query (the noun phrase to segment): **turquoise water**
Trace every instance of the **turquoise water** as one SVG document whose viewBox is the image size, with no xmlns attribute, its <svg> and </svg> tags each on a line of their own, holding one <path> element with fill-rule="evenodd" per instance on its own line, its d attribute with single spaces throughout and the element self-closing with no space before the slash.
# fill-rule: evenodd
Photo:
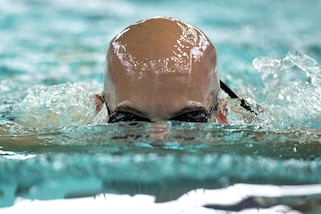
<svg viewBox="0 0 321 214">
<path fill-rule="evenodd" d="M 202 204 L 206 209 L 229 210 L 245 208 L 247 199 L 252 199 L 252 208 L 262 209 L 282 204 L 304 213 L 319 213 L 321 201 L 321 162 L 320 158 L 321 126 L 321 61 L 320 1 L 244 1 L 240 2 L 218 1 L 176 1 L 109 1 L 97 0 L 87 1 L 16 1 L 2 0 L 0 11 L 0 207 L 6 207 L 18 204 L 21 199 L 38 199 L 45 200 L 87 196 L 103 193 L 109 194 L 152 195 L 158 203 L 178 200 L 185 193 L 197 189 L 210 190 L 244 184 L 244 193 L 237 202 L 226 199 L 225 204 L 215 198 Z M 128 25 L 136 21 L 158 15 L 173 16 L 197 26 L 207 34 L 217 48 L 219 64 L 220 78 L 251 104 L 258 116 L 241 111 L 237 102 L 230 101 L 229 125 L 181 123 L 173 122 L 152 123 L 106 124 L 105 111 L 95 116 L 93 94 L 101 92 L 106 52 L 110 39 Z M 265 185 L 274 185 L 269 189 L 279 188 L 273 195 L 266 194 Z M 254 183 L 256 194 L 248 196 L 246 189 L 252 192 Z M 222 205 L 235 203 L 235 207 Z"/>
</svg>

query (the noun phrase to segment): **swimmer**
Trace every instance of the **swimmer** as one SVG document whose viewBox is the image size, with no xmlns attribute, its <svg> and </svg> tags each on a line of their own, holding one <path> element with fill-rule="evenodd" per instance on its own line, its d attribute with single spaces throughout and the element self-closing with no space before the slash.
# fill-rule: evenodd
<svg viewBox="0 0 321 214">
<path fill-rule="evenodd" d="M 226 117 L 228 112 L 227 107 L 228 103 L 226 99 L 217 99 L 220 88 L 220 81 L 218 75 L 216 51 L 213 45 L 202 31 L 191 25 L 172 18 L 156 17 L 130 25 L 114 38 L 110 43 L 107 55 L 107 65 L 104 78 L 104 89 L 102 95 L 96 94 L 96 111 L 99 112 L 105 102 L 109 116 L 108 123 L 135 121 L 144 121 L 153 122 L 170 120 L 192 122 L 209 122 L 228 123 Z"/>
</svg>

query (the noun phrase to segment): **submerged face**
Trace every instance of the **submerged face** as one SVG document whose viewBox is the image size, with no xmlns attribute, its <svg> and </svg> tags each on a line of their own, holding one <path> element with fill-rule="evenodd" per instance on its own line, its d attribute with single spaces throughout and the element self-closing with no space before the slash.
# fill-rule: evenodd
<svg viewBox="0 0 321 214">
<path fill-rule="evenodd" d="M 158 17 L 146 20 L 132 25 L 128 27 L 111 41 L 107 57 L 107 61 L 108 65 L 106 70 L 104 84 L 104 96 L 111 112 L 119 110 L 126 111 L 137 114 L 152 121 L 167 120 L 176 116 L 181 113 L 194 111 L 197 109 L 209 110 L 216 101 L 220 86 L 217 72 L 216 57 L 216 52 L 214 47 L 205 35 L 198 29 L 186 23 L 174 19 Z"/>
</svg>

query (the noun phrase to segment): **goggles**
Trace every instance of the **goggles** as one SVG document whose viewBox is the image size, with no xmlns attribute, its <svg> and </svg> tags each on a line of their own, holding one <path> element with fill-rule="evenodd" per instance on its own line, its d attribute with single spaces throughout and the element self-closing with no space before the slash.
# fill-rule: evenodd
<svg viewBox="0 0 321 214">
<path fill-rule="evenodd" d="M 174 121 L 195 122 L 200 122 L 205 123 L 209 121 L 212 115 L 216 108 L 216 100 L 215 100 L 210 110 L 208 111 L 204 109 L 201 109 L 187 112 L 180 114 L 168 119 L 169 120 Z M 108 123 L 124 122 L 141 121 L 148 122 L 152 122 L 150 119 L 142 116 L 137 113 L 132 112 L 124 110 L 116 110 L 113 112 L 110 111 L 108 104 L 104 96 L 103 95 L 104 102 L 105 102 L 109 117 Z"/>
<path fill-rule="evenodd" d="M 200 122 L 204 123 L 208 122 L 213 112 L 213 110 L 208 111 L 204 110 L 194 110 L 196 111 L 187 112 L 168 119 L 169 120 L 174 121 L 195 122 Z M 108 123 L 124 122 L 139 121 L 152 122 L 149 118 L 143 117 L 137 114 L 131 112 L 119 110 L 115 110 L 117 111 L 112 112 L 109 117 Z"/>
<path fill-rule="evenodd" d="M 216 104 L 217 100 L 215 99 L 209 111 L 204 109 L 186 112 L 173 117 L 168 119 L 169 120 L 173 121 L 192 122 L 197 122 L 204 123 L 209 122 L 210 119 L 212 115 L 216 109 Z M 109 118 L 108 123 L 124 122 L 141 121 L 148 122 L 152 122 L 150 119 L 140 115 L 137 113 L 119 109 L 112 112 L 111 112 L 107 101 L 103 95 L 103 99 L 105 103 L 108 112 Z M 221 89 L 225 91 L 231 98 L 239 98 L 232 90 L 221 81 L 220 80 Z M 246 109 L 246 110 L 251 112 L 254 113 L 244 99 L 241 99 L 241 106 Z"/>
</svg>

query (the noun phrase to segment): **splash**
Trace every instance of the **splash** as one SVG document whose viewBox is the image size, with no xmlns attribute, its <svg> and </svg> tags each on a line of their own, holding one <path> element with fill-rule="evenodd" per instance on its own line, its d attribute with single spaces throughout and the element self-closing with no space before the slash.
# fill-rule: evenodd
<svg viewBox="0 0 321 214">
<path fill-rule="evenodd" d="M 255 69 L 262 73 L 262 78 L 264 85 L 264 90 L 262 93 L 263 105 L 267 111 L 264 116 L 266 122 L 276 128 L 294 128 L 307 127 L 321 129 L 320 119 L 321 111 L 321 67 L 316 60 L 299 51 L 291 51 L 286 56 L 281 58 L 267 57 L 261 57 L 254 59 L 253 64 Z"/>
<path fill-rule="evenodd" d="M 95 106 L 94 93 L 101 90 L 101 85 L 96 84 L 80 83 L 75 84 L 67 83 L 66 84 L 47 86 L 35 86 L 28 89 L 28 93 L 19 105 L 13 111 L 16 116 L 14 122 L 24 126 L 38 128 L 56 128 L 70 126 L 80 126 L 99 122 L 96 118 Z"/>
<path fill-rule="evenodd" d="M 270 130 L 287 129 L 321 129 L 319 117 L 321 113 L 321 67 L 314 59 L 299 51 L 292 51 L 285 56 L 280 58 L 270 57 L 259 57 L 253 60 L 254 68 L 261 73 L 262 79 L 264 86 L 259 97 L 247 98 L 247 101 L 258 114 L 257 116 L 243 110 L 239 105 L 238 101 L 230 100 L 230 105 L 231 109 L 228 118 L 230 124 L 237 125 L 258 125 L 266 127 Z M 32 132 L 32 128 L 56 128 L 70 126 L 94 125 L 105 124 L 106 112 L 104 109 L 97 114 L 95 112 L 94 94 L 102 90 L 102 85 L 95 83 L 80 83 L 74 84 L 68 83 L 59 85 L 47 86 L 36 86 L 30 87 L 30 84 L 23 84 L 12 81 L 2 81 L 1 85 L 2 91 L 7 92 L 0 95 L 7 102 L 1 104 L 1 113 L 5 115 L 10 122 L 3 120 L 2 132 L 16 134 L 27 132 Z"/>
</svg>

